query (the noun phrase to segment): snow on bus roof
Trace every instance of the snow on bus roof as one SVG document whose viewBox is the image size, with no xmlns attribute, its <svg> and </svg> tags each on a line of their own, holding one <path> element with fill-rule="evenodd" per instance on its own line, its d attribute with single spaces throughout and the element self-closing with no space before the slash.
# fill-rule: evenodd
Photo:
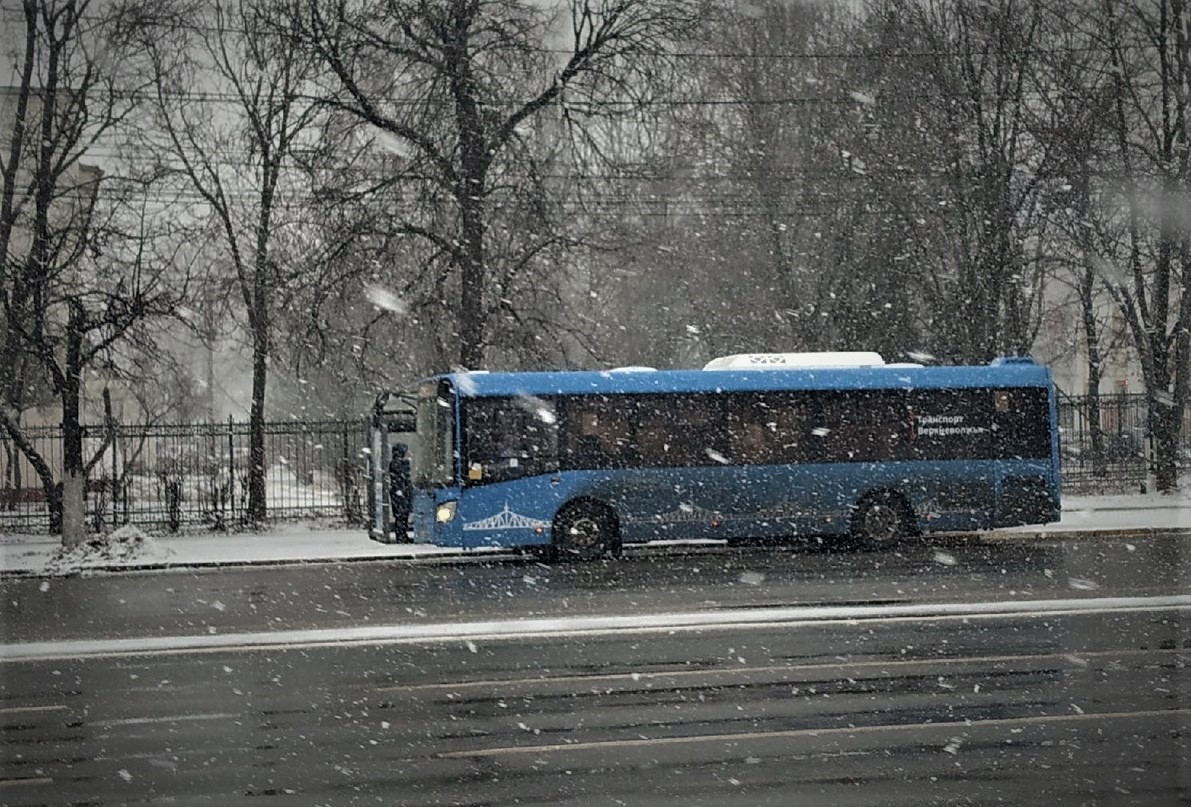
<svg viewBox="0 0 1191 807">
<path fill-rule="evenodd" d="M 766 369 L 791 368 L 832 368 L 885 366 L 885 362 L 880 354 L 872 351 L 837 351 L 831 352 L 761 353 L 736 354 L 717 358 L 708 362 L 703 369 L 710 370 Z"/>
</svg>

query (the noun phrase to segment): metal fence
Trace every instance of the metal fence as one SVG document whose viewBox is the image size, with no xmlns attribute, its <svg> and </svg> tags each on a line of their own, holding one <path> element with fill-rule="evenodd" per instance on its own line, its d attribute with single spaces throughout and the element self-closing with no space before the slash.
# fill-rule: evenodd
<svg viewBox="0 0 1191 807">
<path fill-rule="evenodd" d="M 1093 493 L 1135 493 L 1143 491 L 1147 474 L 1147 406 L 1145 393 L 1101 395 L 1094 401 L 1086 396 L 1060 396 L 1059 405 L 1063 486 L 1064 493 L 1086 494 Z M 1191 410 L 1184 415 L 1179 453 L 1181 470 L 1191 469 Z M 1099 430 L 1099 447 L 1094 438 Z"/>
<path fill-rule="evenodd" d="M 247 510 L 249 424 L 230 420 L 223 423 L 172 425 L 126 425 L 87 427 L 84 454 L 101 458 L 88 477 L 87 516 L 93 529 L 105 529 L 129 523 L 177 530 L 187 524 L 222 530 L 243 522 Z M 367 470 L 368 422 L 363 420 L 304 422 L 273 422 L 265 424 L 266 500 L 270 519 L 332 519 L 361 524 L 364 519 L 364 493 Z M 49 513 L 41 480 L 11 441 L 0 439 L 0 530 L 43 531 L 49 528 Z M 62 437 L 60 428 L 27 429 L 26 435 L 54 470 L 62 468 Z"/>
<path fill-rule="evenodd" d="M 213 529 L 234 528 L 245 520 L 248 491 L 248 423 L 228 422 L 179 425 L 88 427 L 85 454 L 101 456 L 88 481 L 88 518 L 93 529 L 104 530 L 128 523 L 175 530 L 187 525 Z M 361 526 L 369 522 L 369 419 L 313 422 L 272 422 L 266 424 L 266 501 L 270 519 L 330 519 Z M 1088 398 L 1061 396 L 1059 409 L 1064 493 L 1122 493 L 1139 491 L 1146 477 L 1146 402 L 1143 394 L 1101 396 L 1098 423 L 1094 425 Z M 48 510 L 40 479 L 12 442 L 0 437 L 0 531 L 48 531 Z M 61 469 L 62 439 L 60 428 L 28 429 L 27 436 L 53 469 Z M 1191 468 L 1191 416 L 1189 412 L 1182 434 L 1183 468 Z M 1101 431 L 1101 446 L 1097 452 L 1093 438 L 1094 427 Z"/>
</svg>

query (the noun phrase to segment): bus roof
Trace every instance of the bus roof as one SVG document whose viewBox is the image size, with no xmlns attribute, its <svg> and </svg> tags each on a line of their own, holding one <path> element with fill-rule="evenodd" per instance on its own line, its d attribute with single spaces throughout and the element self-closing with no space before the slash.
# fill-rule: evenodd
<svg viewBox="0 0 1191 807">
<path fill-rule="evenodd" d="M 703 370 L 748 369 L 774 369 L 778 367 L 825 368 L 880 366 L 886 364 L 879 353 L 868 351 L 846 351 L 838 352 L 762 353 L 737 354 L 715 358 L 705 364 Z"/>
<path fill-rule="evenodd" d="M 752 392 L 770 390 L 844 389 L 924 389 L 1034 386 L 1050 386 L 1050 369 L 1027 358 L 996 359 L 985 366 L 901 366 L 893 365 L 847 368 L 777 368 L 734 370 L 650 370 L 644 369 L 597 371 L 480 372 L 454 373 L 435 377 L 449 379 L 463 397 L 497 397 L 596 394 L 640 394 L 684 392 Z"/>
</svg>

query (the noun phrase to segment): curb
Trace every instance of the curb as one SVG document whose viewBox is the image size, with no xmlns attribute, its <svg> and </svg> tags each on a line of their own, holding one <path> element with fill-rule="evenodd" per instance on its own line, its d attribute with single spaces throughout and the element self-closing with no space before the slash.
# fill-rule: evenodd
<svg viewBox="0 0 1191 807">
<path fill-rule="evenodd" d="M 213 569 L 297 566 L 354 563 L 400 562 L 404 564 L 481 563 L 519 556 L 515 551 L 495 549 L 466 550 L 460 549 L 446 549 L 438 552 L 403 555 L 385 554 L 232 560 L 163 561 L 131 565 L 123 564 L 94 565 L 67 571 L 44 570 L 0 569 L 0 581 L 22 579 L 67 579 L 94 575 L 147 573 Z M 1190 529 L 1178 527 L 1140 527 L 1130 528 L 1056 529 L 1008 529 L 993 531 L 978 531 L 952 534 L 992 542 L 1004 542 L 1018 540 L 1052 540 L 1076 537 L 1083 539 L 1102 540 L 1113 538 L 1142 538 L 1186 535 Z M 650 547 L 646 545 L 635 549 L 648 551 Z"/>
<path fill-rule="evenodd" d="M 397 561 L 407 563 L 429 564 L 439 561 L 482 560 L 501 556 L 494 553 L 479 555 L 460 550 L 413 555 L 360 555 L 299 558 L 276 558 L 253 560 L 222 560 L 164 561 L 131 565 L 123 564 L 93 565 L 68 571 L 38 570 L 0 570 L 0 580 L 24 578 L 52 578 L 63 579 L 88 576 L 94 574 L 128 574 L 146 572 L 179 571 L 257 567 L 318 565 L 365 562 Z"/>
<path fill-rule="evenodd" d="M 1186 511 L 1191 516 L 1191 502 L 1184 504 L 1166 504 L 1149 507 L 1128 507 L 1124 506 L 1112 507 L 1113 506 L 1063 509 L 1062 513 L 1085 513 L 1108 512 L 1130 512 L 1137 511 L 1150 512 L 1164 510 Z"/>
<path fill-rule="evenodd" d="M 1139 528 L 1107 528 L 1080 530 L 1045 530 L 987 531 L 974 533 L 979 539 L 993 541 L 1001 540 L 1050 539 L 1065 537 L 1087 538 L 1100 540 L 1112 538 L 1179 536 L 1188 533 L 1187 529 L 1172 527 L 1143 527 Z"/>
</svg>

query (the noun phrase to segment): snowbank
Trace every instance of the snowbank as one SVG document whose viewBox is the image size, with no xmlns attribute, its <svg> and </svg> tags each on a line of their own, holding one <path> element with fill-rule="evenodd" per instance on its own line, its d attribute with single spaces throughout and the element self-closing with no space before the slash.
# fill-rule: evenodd
<svg viewBox="0 0 1191 807">
<path fill-rule="evenodd" d="M 69 574 L 89 568 L 117 566 L 142 566 L 165 562 L 173 555 L 172 551 L 160 545 L 155 539 L 134 526 L 126 525 L 109 534 L 92 536 L 79 546 L 58 548 L 50 557 L 47 564 L 47 573 L 58 575 Z"/>
</svg>

